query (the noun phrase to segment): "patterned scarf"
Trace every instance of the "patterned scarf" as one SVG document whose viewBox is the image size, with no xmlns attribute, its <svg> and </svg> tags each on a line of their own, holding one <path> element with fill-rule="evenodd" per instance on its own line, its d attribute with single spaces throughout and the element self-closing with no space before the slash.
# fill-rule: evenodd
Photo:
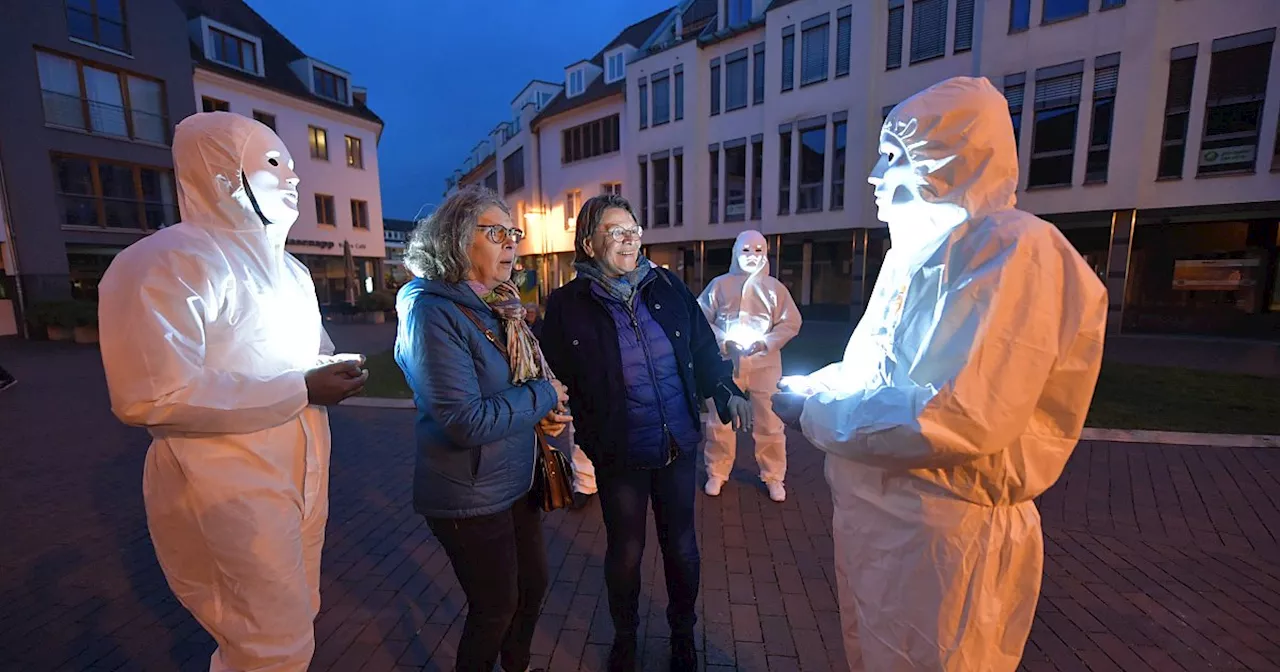
<svg viewBox="0 0 1280 672">
<path fill-rule="evenodd" d="M 601 286 L 609 295 L 626 305 L 630 305 L 635 292 L 639 287 L 641 283 L 652 271 L 652 267 L 645 255 L 641 254 L 637 256 L 637 265 L 634 270 L 617 278 L 612 278 L 605 275 L 598 265 L 594 261 L 584 262 L 575 262 L 574 267 L 579 273 Z"/>
<path fill-rule="evenodd" d="M 519 385 L 536 378 L 553 379 L 537 340 L 524 319 L 526 310 L 521 301 L 519 292 L 514 283 L 507 281 L 480 297 L 491 309 L 504 325 L 513 385 Z"/>
</svg>

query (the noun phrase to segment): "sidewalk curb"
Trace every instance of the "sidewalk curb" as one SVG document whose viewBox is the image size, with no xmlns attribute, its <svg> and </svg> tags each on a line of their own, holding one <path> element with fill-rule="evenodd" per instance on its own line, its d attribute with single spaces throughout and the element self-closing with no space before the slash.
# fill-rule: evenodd
<svg viewBox="0 0 1280 672">
<path fill-rule="evenodd" d="M 1242 448 L 1280 448 L 1280 436 L 1252 435 L 1211 434 L 1142 430 L 1103 429 L 1085 428 L 1082 433 L 1081 440 L 1123 443 L 1154 444 L 1181 446 L 1237 447 Z M 412 399 L 404 399 L 369 397 L 353 397 L 343 401 L 340 405 L 348 407 L 411 410 L 415 408 Z"/>
<path fill-rule="evenodd" d="M 1115 442 L 1122 443 L 1140 443 L 1184 446 L 1254 448 L 1280 448 L 1280 436 L 1258 435 L 1210 434 L 1144 430 L 1095 429 L 1086 428 L 1082 433 L 1082 440 Z"/>
</svg>

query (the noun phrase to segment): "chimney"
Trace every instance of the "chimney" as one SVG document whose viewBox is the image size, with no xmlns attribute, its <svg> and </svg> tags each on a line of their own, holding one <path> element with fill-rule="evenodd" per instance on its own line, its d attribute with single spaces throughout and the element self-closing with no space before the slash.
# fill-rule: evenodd
<svg viewBox="0 0 1280 672">
<path fill-rule="evenodd" d="M 351 93 L 353 104 L 359 104 L 357 105 L 367 106 L 367 89 L 364 87 L 351 87 Z"/>
</svg>

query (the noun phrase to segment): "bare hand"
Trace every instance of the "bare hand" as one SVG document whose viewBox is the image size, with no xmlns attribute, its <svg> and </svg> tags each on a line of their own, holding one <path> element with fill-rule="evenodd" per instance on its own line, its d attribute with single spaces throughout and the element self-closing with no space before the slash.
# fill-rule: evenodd
<svg viewBox="0 0 1280 672">
<path fill-rule="evenodd" d="M 313 405 L 333 406 L 345 399 L 362 391 L 369 373 L 359 366 L 364 362 L 362 357 L 360 360 L 339 361 L 313 369 L 306 374 L 305 378 L 309 403 Z"/>
<path fill-rule="evenodd" d="M 730 417 L 730 424 L 735 432 L 750 432 L 753 428 L 753 411 L 750 403 L 746 398 L 738 396 L 732 396 L 728 401 L 727 405 Z"/>
<path fill-rule="evenodd" d="M 556 391 L 557 397 L 557 407 L 561 409 L 565 408 L 568 401 L 568 396 L 567 387 L 557 379 L 551 379 L 550 381 Z"/>
<path fill-rule="evenodd" d="M 573 420 L 572 416 L 566 412 L 559 410 L 553 410 L 538 423 L 539 429 L 546 435 L 552 437 L 558 437 L 567 427 Z"/>
<path fill-rule="evenodd" d="M 785 425 L 794 429 L 800 429 L 800 421 L 806 397 L 792 392 L 780 392 L 771 397 L 773 411 Z"/>
</svg>

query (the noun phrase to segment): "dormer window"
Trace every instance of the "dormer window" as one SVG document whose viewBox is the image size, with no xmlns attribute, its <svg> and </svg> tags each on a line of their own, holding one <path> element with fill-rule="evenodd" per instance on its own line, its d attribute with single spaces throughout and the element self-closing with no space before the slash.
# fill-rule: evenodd
<svg viewBox="0 0 1280 672">
<path fill-rule="evenodd" d="M 618 52 L 607 57 L 606 80 L 607 84 L 625 78 L 625 56 L 623 52 Z"/>
<path fill-rule="evenodd" d="M 569 75 L 567 85 L 568 93 L 566 94 L 570 97 L 582 94 L 585 88 L 585 74 L 583 69 L 581 68 L 572 71 Z"/>
<path fill-rule="evenodd" d="M 213 44 L 213 51 L 211 58 L 216 61 L 244 71 L 257 73 L 257 56 L 256 45 L 249 41 L 221 30 L 211 28 L 210 32 Z"/>
<path fill-rule="evenodd" d="M 539 95 L 539 102 L 538 107 L 540 109 L 549 103 L 552 98 L 554 94 L 549 92 L 541 92 Z"/>
<path fill-rule="evenodd" d="M 262 49 L 262 41 L 255 36 L 211 20 L 206 17 L 201 17 L 205 57 L 212 61 L 247 73 L 259 76 L 263 76 Z"/>
<path fill-rule="evenodd" d="M 344 104 L 348 104 L 348 87 L 347 78 L 319 67 L 313 67 L 314 89 L 315 94 Z"/>
<path fill-rule="evenodd" d="M 751 0 L 726 0 L 727 8 L 727 27 L 737 27 L 747 24 L 751 17 Z"/>
</svg>

